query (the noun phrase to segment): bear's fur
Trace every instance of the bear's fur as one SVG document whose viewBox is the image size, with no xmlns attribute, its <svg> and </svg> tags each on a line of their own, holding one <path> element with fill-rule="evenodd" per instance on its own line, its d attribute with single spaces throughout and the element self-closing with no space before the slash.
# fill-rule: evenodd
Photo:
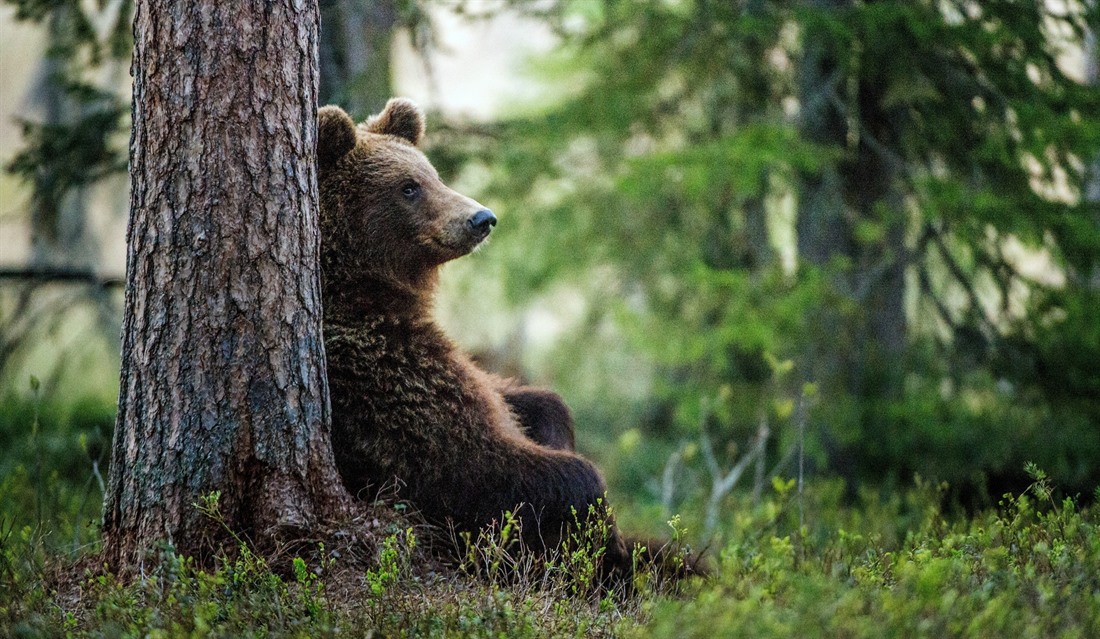
<svg viewBox="0 0 1100 639">
<path fill-rule="evenodd" d="M 516 385 L 481 370 L 447 338 L 432 320 L 431 305 L 440 265 L 475 250 L 496 220 L 478 203 L 444 186 L 429 160 L 416 148 L 424 133 L 424 118 L 413 102 L 393 98 L 381 114 L 358 126 L 339 107 L 327 106 L 319 111 L 318 160 L 322 245 L 321 252 L 325 342 L 332 403 L 334 453 L 340 473 L 351 492 L 367 498 L 381 487 L 394 486 L 398 497 L 413 504 L 429 521 L 473 532 L 500 520 L 504 510 L 519 513 L 527 546 L 542 550 L 559 545 L 563 528 L 592 509 L 599 517 L 607 517 L 602 502 L 606 484 L 593 464 L 574 452 L 573 422 L 568 408 L 555 393 Z M 623 541 L 611 523 L 604 569 L 617 570 L 630 562 Z"/>
</svg>

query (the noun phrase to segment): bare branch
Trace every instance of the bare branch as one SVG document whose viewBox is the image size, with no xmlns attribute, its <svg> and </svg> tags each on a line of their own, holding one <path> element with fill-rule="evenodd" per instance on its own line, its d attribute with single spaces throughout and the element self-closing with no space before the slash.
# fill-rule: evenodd
<svg viewBox="0 0 1100 639">
<path fill-rule="evenodd" d="M 980 299 L 970 280 L 949 250 L 943 237 L 942 231 L 934 230 L 931 240 L 944 260 L 949 272 L 964 290 L 971 304 L 971 307 L 983 326 L 993 336 L 999 335 L 999 331 L 992 319 L 987 316 L 981 304 Z"/>
<path fill-rule="evenodd" d="M 946 305 L 935 293 L 932 288 L 930 279 L 926 266 L 922 265 L 917 270 L 918 278 L 921 290 L 932 302 L 937 312 L 937 314 L 953 333 L 957 330 L 958 326 Z"/>
<path fill-rule="evenodd" d="M 672 513 L 672 505 L 675 493 L 675 482 L 677 473 L 682 464 L 686 443 L 681 443 L 681 445 L 671 454 L 666 462 L 662 475 L 661 488 L 661 500 L 662 512 L 664 517 L 671 517 Z"/>
<path fill-rule="evenodd" d="M 122 276 L 104 277 L 89 269 L 39 268 L 0 268 L 0 280 L 14 280 L 36 282 L 55 282 L 91 284 L 103 288 L 122 288 L 125 284 L 125 280 Z"/>
<path fill-rule="evenodd" d="M 704 531 L 705 538 L 712 535 L 717 525 L 718 512 L 721 500 L 734 488 L 747 468 L 759 456 L 763 454 L 770 431 L 765 422 L 761 422 L 753 445 L 729 471 L 723 477 L 718 470 L 717 462 L 711 467 L 708 461 L 708 465 L 712 470 L 711 474 L 712 484 L 711 492 L 707 502 Z M 704 448 L 704 457 L 709 454 L 705 451 L 710 448 L 709 440 L 704 431 L 701 435 L 701 442 Z M 712 449 L 708 456 L 713 459 Z"/>
</svg>

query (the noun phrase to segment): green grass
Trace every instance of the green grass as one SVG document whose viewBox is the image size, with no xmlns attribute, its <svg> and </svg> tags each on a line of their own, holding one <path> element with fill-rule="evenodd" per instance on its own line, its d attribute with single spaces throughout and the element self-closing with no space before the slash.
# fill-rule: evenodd
<svg viewBox="0 0 1100 639">
<path fill-rule="evenodd" d="M 904 495 L 881 498 L 867 494 L 854 506 L 840 505 L 835 483 L 814 483 L 801 498 L 780 481 L 771 497 L 730 517 L 729 541 L 712 553 L 713 576 L 687 583 L 679 594 L 659 593 L 644 587 L 633 597 L 600 596 L 569 588 L 577 573 L 576 557 L 560 560 L 558 568 L 573 571 L 569 578 L 553 578 L 554 570 L 535 569 L 505 576 L 483 568 L 508 554 L 500 537 L 483 537 L 472 556 L 482 570 L 444 566 L 422 553 L 415 529 L 392 523 L 382 529 L 377 550 L 366 562 L 351 553 L 318 547 L 277 567 L 244 545 L 206 571 L 165 547 L 151 570 L 127 582 L 101 571 L 85 557 L 66 558 L 49 542 L 50 526 L 13 528 L 8 522 L 0 532 L 0 636 L 147 637 L 545 637 L 1100 637 L 1100 521 L 1095 507 L 1079 508 L 1072 499 L 1055 499 L 1042 472 L 1032 468 L 1037 483 L 1025 494 L 1005 497 L 996 509 L 969 517 L 950 517 L 940 507 L 943 487 L 924 483 Z"/>
<path fill-rule="evenodd" d="M 608 596 L 593 587 L 592 544 L 582 536 L 549 565 L 513 551 L 509 541 L 517 532 L 507 525 L 480 537 L 460 565 L 446 565 L 426 551 L 435 534 L 381 507 L 378 525 L 342 536 L 298 550 L 296 555 L 258 556 L 243 539 L 212 566 L 202 567 L 164 546 L 136 577 L 124 580 L 103 571 L 96 561 L 103 429 L 110 426 L 102 410 L 62 411 L 9 401 L 0 409 L 0 471 L 0 637 L 654 637 L 1100 637 L 1100 506 L 1060 496 L 1040 468 L 1028 467 L 1033 483 L 1025 493 L 1004 495 L 992 509 L 970 513 L 944 506 L 950 493 L 946 485 L 918 480 L 906 490 L 867 489 L 852 503 L 840 482 L 817 478 L 800 495 L 793 480 L 777 479 L 757 504 L 747 495 L 733 494 L 722 512 L 719 537 L 706 544 L 697 538 L 701 516 L 690 499 L 665 535 L 707 547 L 712 576 L 688 582 L 674 593 L 643 577 L 634 596 Z M 631 507 L 656 512 L 636 495 Z M 217 517 L 216 502 L 204 503 L 208 516 Z M 624 512 L 620 521 L 639 520 L 638 513 Z"/>
<path fill-rule="evenodd" d="M 933 493 L 925 488 L 888 504 L 856 509 L 835 509 L 831 523 L 807 526 L 784 535 L 762 534 L 732 542 L 721 550 L 716 579 L 690 600 L 657 602 L 646 621 L 627 635 L 637 637 L 1100 637 L 1100 531 L 1096 508 L 1079 509 L 1072 500 L 1054 501 L 1045 479 L 1036 471 L 1037 481 L 1028 494 L 1005 497 L 996 509 L 967 518 L 945 518 Z M 895 523 L 910 520 L 914 525 L 898 528 Z"/>
</svg>

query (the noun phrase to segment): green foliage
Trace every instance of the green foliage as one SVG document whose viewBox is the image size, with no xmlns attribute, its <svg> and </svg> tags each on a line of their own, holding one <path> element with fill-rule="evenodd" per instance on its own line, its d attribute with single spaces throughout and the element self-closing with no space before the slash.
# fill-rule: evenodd
<svg viewBox="0 0 1100 639">
<path fill-rule="evenodd" d="M 938 491 L 929 485 L 901 500 L 879 501 L 866 494 L 861 509 L 851 510 L 830 505 L 827 492 L 808 495 L 813 510 L 823 509 L 808 528 L 793 529 L 779 520 L 739 522 L 740 537 L 721 551 L 717 579 L 689 600 L 661 602 L 654 608 L 652 621 L 626 634 L 633 637 L 779 637 L 802 636 L 843 637 L 978 637 L 1001 636 L 1044 637 L 1093 636 L 1100 628 L 1095 565 L 1100 559 L 1100 522 L 1095 509 L 1079 509 L 1072 500 L 1054 501 L 1046 479 L 1040 476 L 1029 494 L 1003 497 L 998 508 L 967 520 L 953 520 L 942 514 Z"/>
<path fill-rule="evenodd" d="M 10 395 L 0 401 L 0 527 L 9 532 L 24 531 L 41 556 L 56 552 L 78 555 L 98 539 L 98 527 L 114 411 L 113 405 L 92 399 L 86 399 L 68 403 L 41 400 L 36 393 L 29 400 Z"/>
<path fill-rule="evenodd" d="M 123 0 L 111 8 L 114 12 L 114 20 L 109 24 L 104 37 L 100 35 L 95 24 L 95 16 L 78 0 L 5 0 L 6 4 L 13 5 L 16 9 L 15 19 L 38 23 L 53 22 L 52 28 L 59 36 L 50 43 L 49 55 L 69 59 L 85 56 L 93 64 L 99 63 L 106 55 L 117 58 L 124 58 L 130 55 L 132 44 L 129 19 L 133 10 L 133 0 Z M 100 2 L 96 9 L 102 11 L 106 8 Z"/>
<path fill-rule="evenodd" d="M 247 637 L 409 636 L 438 637 L 477 637 L 608 636 L 629 607 L 610 599 L 592 600 L 573 596 L 558 580 L 540 581 L 521 575 L 507 581 L 486 579 L 441 568 L 434 559 L 422 552 L 412 528 L 398 528 L 380 540 L 378 553 L 364 570 L 361 548 L 331 550 L 321 543 L 298 556 L 263 557 L 239 537 L 232 552 L 218 557 L 213 568 L 202 568 L 192 559 L 178 555 L 167 542 L 136 573 L 124 578 L 107 573 L 97 562 L 94 547 L 84 546 L 76 554 L 50 543 L 47 524 L 16 526 L 13 517 L 26 516 L 6 500 L 0 522 L 0 636 L 53 636 L 61 632 L 72 637 L 173 637 L 196 636 Z M 194 506 L 205 515 L 221 522 L 218 492 L 207 494 Z M 67 502 L 49 521 L 71 521 L 80 509 Z M 571 566 L 592 566 L 579 550 L 570 554 Z M 94 523 L 84 531 L 94 537 L 98 528 Z M 486 547 L 479 552 L 488 557 L 497 551 Z"/>
<path fill-rule="evenodd" d="M 38 636 L 61 623 L 70 636 L 154 637 L 203 636 L 295 636 L 299 637 L 334 636 L 336 630 L 334 610 L 320 581 L 307 570 L 304 576 L 288 581 L 271 571 L 264 561 L 242 547 L 235 560 L 224 559 L 215 571 L 200 570 L 192 560 L 176 555 L 167 545 L 157 558 L 155 566 L 139 579 L 127 582 L 98 570 L 89 569 L 80 577 L 65 577 L 67 588 L 79 584 L 79 600 L 69 601 L 53 596 L 36 597 L 34 592 L 24 592 L 22 599 L 4 601 L 7 629 L 19 635 Z"/>
<path fill-rule="evenodd" d="M 129 109 L 128 104 L 113 88 L 104 88 L 94 74 L 112 62 L 117 65 L 129 59 L 132 44 L 130 28 L 133 0 L 92 7 L 77 0 L 4 0 L 15 7 L 17 19 L 44 25 L 47 32 L 47 46 L 39 89 L 43 121 L 19 118 L 25 145 L 8 163 L 6 170 L 20 177 L 32 186 L 32 224 L 41 238 L 53 243 L 58 240 L 61 211 L 67 197 L 109 175 L 123 172 L 126 167 L 125 150 L 118 144 Z"/>
<path fill-rule="evenodd" d="M 917 481 L 915 489 L 900 493 L 862 492 L 855 505 L 844 505 L 840 482 L 814 482 L 799 494 L 793 480 L 777 480 L 772 496 L 754 505 L 743 499 L 725 523 L 729 540 L 713 551 L 713 577 L 688 583 L 683 594 L 668 596 L 642 585 L 632 597 L 594 597 L 568 590 L 552 568 L 498 579 L 432 569 L 410 529 L 401 528 L 386 536 L 381 553 L 364 573 L 341 554 L 321 546 L 289 559 L 286 571 L 278 570 L 244 544 L 206 571 L 165 545 L 140 575 L 127 580 L 102 572 L 91 559 L 72 564 L 40 550 L 30 529 L 0 528 L 0 636 L 138 637 L 228 636 L 245 637 L 411 636 L 420 637 L 712 637 L 833 636 L 856 637 L 961 636 L 1088 637 L 1100 630 L 1095 567 L 1100 560 L 1100 521 L 1095 507 L 1083 508 L 1070 499 L 1058 499 L 1050 479 L 1037 465 L 1027 467 L 1033 486 L 1024 494 L 1004 496 L 997 507 L 966 518 L 942 509 L 946 486 Z M 507 553 L 506 536 L 479 540 L 481 559 Z M 592 555 L 581 558 L 561 556 L 559 566 L 584 570 Z M 684 525 L 678 518 L 669 524 L 682 536 Z M 580 544 L 592 547 L 597 531 Z"/>
<path fill-rule="evenodd" d="M 32 184 L 41 207 L 52 212 L 59 210 L 64 196 L 79 188 L 93 184 L 105 177 L 125 170 L 126 162 L 123 151 L 115 144 L 127 106 L 114 95 L 87 84 L 76 84 L 60 79 L 62 90 L 69 98 L 79 102 L 81 115 L 68 123 L 40 123 L 24 119 L 19 120 L 26 146 L 13 157 L 7 166 L 7 170 Z"/>
<path fill-rule="evenodd" d="M 82 498 L 91 465 L 79 443 L 84 425 L 96 422 L 50 403 L 6 403 L 3 494 L 0 504 L 0 636 L 310 636 L 540 637 L 547 636 L 891 636 L 1093 636 L 1100 627 L 1095 566 L 1100 560 L 1100 524 L 1095 507 L 1083 508 L 1063 497 L 1039 464 L 1025 468 L 1032 486 L 1026 494 L 1004 496 L 996 507 L 967 517 L 943 508 L 951 491 L 944 485 L 919 481 L 910 491 L 862 490 L 853 505 L 845 501 L 841 482 L 809 482 L 800 490 L 795 478 L 775 478 L 767 495 L 756 504 L 747 494 L 733 493 L 719 519 L 720 541 L 711 548 L 714 578 L 686 584 L 687 592 L 670 595 L 646 573 L 640 573 L 632 598 L 605 597 L 588 587 L 607 529 L 577 527 L 561 553 L 541 562 L 514 550 L 519 531 L 511 518 L 472 544 L 465 571 L 448 571 L 422 552 L 421 534 L 406 526 L 386 528 L 377 553 L 365 566 L 345 549 L 316 546 L 274 564 L 242 543 L 208 570 L 164 547 L 140 576 L 125 580 L 102 572 L 95 559 L 96 524 Z M 673 540 L 683 543 L 699 528 L 702 509 L 689 499 L 685 513 L 670 520 Z M 206 496 L 196 507 L 218 518 L 217 493 Z M 96 428 L 109 425 L 108 409 Z"/>
<path fill-rule="evenodd" d="M 947 481 L 977 501 L 1023 485 L 1022 462 L 1036 456 L 1070 492 L 1088 489 L 1100 465 L 1095 361 L 1100 361 L 1094 275 L 1100 268 L 1099 205 L 1084 196 L 1100 146 L 1100 92 L 1069 77 L 1064 56 L 1100 26 L 1099 10 L 1085 3 L 993 2 L 615 1 L 563 2 L 531 9 L 563 37 L 559 50 L 539 63 L 554 98 L 495 125 L 480 147 L 466 150 L 477 170 L 489 172 L 482 197 L 503 215 L 479 270 L 503 274 L 508 300 L 518 308 L 576 307 L 554 361 L 535 373 L 564 391 L 580 418 L 582 441 L 612 469 L 612 492 L 623 486 L 643 502 L 661 492 L 651 479 L 707 432 L 723 464 L 735 465 L 763 423 L 769 428 L 765 476 L 753 478 L 758 492 L 776 472 L 793 472 L 792 446 L 803 452 L 807 472 L 840 472 L 850 483 L 907 481 L 915 470 Z M 679 458 L 687 494 L 707 485 L 702 455 Z M 609 444 L 625 432 L 646 439 L 622 460 Z M 798 404 L 805 382 L 820 391 L 814 402 Z M 778 376 L 772 362 L 794 362 L 794 371 Z M 461 167 L 452 148 L 442 164 Z"/>
<path fill-rule="evenodd" d="M 465 542 L 469 553 L 457 573 L 426 557 L 422 534 L 404 526 L 386 529 L 369 566 L 324 545 L 276 563 L 243 543 L 208 570 L 164 547 L 145 572 L 128 581 L 103 573 L 94 563 L 98 509 L 113 409 L 93 401 L 75 406 L 11 397 L 0 402 L 0 636 L 426 636 L 453 637 L 620 636 L 1100 636 L 1098 510 L 1061 495 L 1100 500 L 1100 377 L 1098 204 L 1083 197 L 1100 144 L 1100 93 L 1069 78 L 1059 59 L 1099 25 L 1095 3 L 894 1 L 813 3 L 793 0 L 609 0 L 518 4 L 551 24 L 562 37 L 562 49 L 539 64 L 553 86 L 553 103 L 488 127 L 482 143 L 434 150 L 441 170 L 482 172 L 485 200 L 502 213 L 492 249 L 478 256 L 480 269 L 503 274 L 507 297 L 515 306 L 562 307 L 565 340 L 546 369 L 576 409 L 581 447 L 601 457 L 624 530 L 651 530 L 668 520 L 678 544 L 704 533 L 711 544 L 715 576 L 674 597 L 642 571 L 633 598 L 603 597 L 594 586 L 605 529 L 578 526 L 559 554 L 542 560 L 516 551 L 514 519 Z M 114 132 L 126 115 L 117 98 L 97 90 L 88 70 L 127 53 L 129 2 L 118 3 L 113 27 L 96 31 L 87 4 L 64 0 L 10 0 L 20 17 L 47 25 L 57 113 L 45 123 L 24 123 L 27 144 L 8 167 L 34 183 L 44 226 L 69 193 L 122 166 Z M 892 301 L 904 305 L 904 323 L 888 329 Z M 216 492 L 195 506 L 218 519 Z"/>
<path fill-rule="evenodd" d="M 386 591 L 398 583 L 403 577 L 407 577 L 410 573 L 409 559 L 413 556 L 417 543 L 415 535 L 412 528 L 407 528 L 401 534 L 395 533 L 386 537 L 383 541 L 377 562 L 377 567 L 367 571 L 365 577 L 368 585 L 372 593 L 381 600 Z M 404 538 L 399 541 L 399 536 Z"/>
<path fill-rule="evenodd" d="M 607 541 L 611 536 L 610 522 L 615 514 L 601 502 L 598 506 L 590 506 L 586 514 L 572 510 L 573 522 L 558 547 L 550 549 L 543 557 L 526 549 L 521 539 L 522 523 L 512 512 L 505 513 L 500 524 L 483 529 L 475 536 L 467 532 L 460 536 L 466 551 L 459 567 L 465 574 L 485 580 L 494 587 L 523 591 L 530 595 L 540 593 L 554 597 L 588 601 L 602 611 L 609 609 L 613 596 L 630 587 L 649 592 L 657 592 L 668 584 L 659 583 L 653 570 L 641 560 L 641 549 L 634 549 L 636 580 L 634 584 L 612 583 L 600 569 L 606 552 Z M 677 544 L 672 554 L 682 561 L 682 548 Z"/>
</svg>

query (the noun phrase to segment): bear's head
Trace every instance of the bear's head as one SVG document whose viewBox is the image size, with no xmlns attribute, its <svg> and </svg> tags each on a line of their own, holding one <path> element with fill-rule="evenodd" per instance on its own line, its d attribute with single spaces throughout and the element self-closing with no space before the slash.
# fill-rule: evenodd
<svg viewBox="0 0 1100 639">
<path fill-rule="evenodd" d="M 321 210 L 322 268 L 327 306 L 332 296 L 360 297 L 348 288 L 373 288 L 360 294 L 384 294 L 383 288 L 417 294 L 429 289 L 439 265 L 473 251 L 488 235 L 496 220 L 492 212 L 477 202 L 446 187 L 425 155 L 417 147 L 424 133 L 424 117 L 418 107 L 409 100 L 394 97 L 380 113 L 357 126 L 346 112 L 335 106 L 323 106 L 318 113 L 317 162 Z"/>
</svg>

